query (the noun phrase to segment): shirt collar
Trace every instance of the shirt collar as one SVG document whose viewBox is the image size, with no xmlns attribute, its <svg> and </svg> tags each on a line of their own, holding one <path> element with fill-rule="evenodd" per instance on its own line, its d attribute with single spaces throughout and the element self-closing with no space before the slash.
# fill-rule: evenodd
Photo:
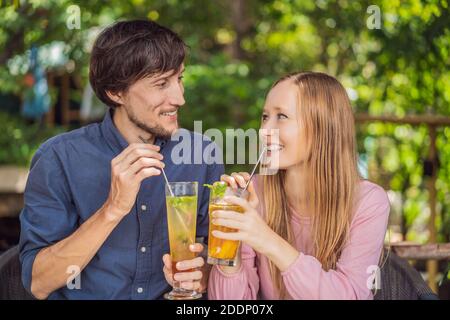
<svg viewBox="0 0 450 320">
<path fill-rule="evenodd" d="M 127 147 L 128 147 L 129 143 L 125 139 L 116 127 L 113 121 L 113 112 L 114 112 L 112 108 L 108 108 L 108 109 L 102 122 L 101 127 L 102 132 L 108 143 L 114 150 L 118 150 L 120 152 Z M 164 138 L 156 137 L 154 144 L 160 146 L 161 150 L 167 143 L 167 139 L 162 139 Z"/>
</svg>

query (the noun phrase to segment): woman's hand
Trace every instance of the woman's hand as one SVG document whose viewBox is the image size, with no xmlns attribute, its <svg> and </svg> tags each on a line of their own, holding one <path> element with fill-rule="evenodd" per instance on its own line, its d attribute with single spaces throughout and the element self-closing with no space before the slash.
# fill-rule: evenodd
<svg viewBox="0 0 450 320">
<path fill-rule="evenodd" d="M 217 238 L 231 240 L 238 240 L 242 241 L 260 253 L 265 254 L 267 246 L 276 236 L 276 234 L 266 223 L 260 216 L 256 210 L 250 204 L 250 202 L 244 199 L 233 196 L 230 196 L 223 199 L 229 203 L 238 205 L 244 209 L 244 214 L 234 211 L 217 210 L 212 213 L 212 222 L 213 224 L 227 227 L 237 229 L 237 232 L 223 232 L 216 230 L 212 232 L 212 235 Z"/>
<path fill-rule="evenodd" d="M 242 241 L 260 253 L 264 253 L 267 243 L 277 235 L 266 223 L 256 210 L 259 202 L 252 182 L 248 186 L 249 195 L 248 200 L 233 196 L 225 197 L 224 200 L 229 203 L 238 205 L 244 209 L 244 214 L 233 211 L 217 210 L 212 213 L 212 223 L 218 225 L 227 227 L 237 229 L 237 232 L 230 232 L 228 233 L 215 230 L 212 234 L 218 238 L 232 240 L 238 240 Z M 221 180 L 227 182 L 232 188 L 236 189 L 239 187 L 244 188 L 250 177 L 248 173 L 243 172 L 239 173 L 234 173 L 230 176 L 222 175 Z"/>
<path fill-rule="evenodd" d="M 230 177 L 230 175 L 225 175 L 225 174 L 221 176 L 221 181 L 223 181 L 227 183 L 230 187 L 234 189 L 238 189 L 239 187 L 243 189 L 246 185 L 248 181 L 250 178 L 250 174 L 249 174 L 245 172 L 240 172 L 238 173 L 232 173 Z M 248 199 L 249 204 L 254 208 L 257 208 L 259 201 L 252 181 L 251 181 L 248 186 L 247 190 L 249 194 Z"/>
<path fill-rule="evenodd" d="M 258 199 L 252 183 L 250 183 L 248 189 L 250 195 L 248 199 L 244 199 L 233 196 L 223 198 L 227 202 L 241 206 L 244 210 L 243 214 L 238 212 L 232 211 L 217 210 L 212 213 L 212 223 L 231 228 L 237 229 L 237 232 L 231 232 L 227 233 L 216 230 L 212 232 L 213 236 L 223 239 L 232 240 L 240 240 L 275 263 L 275 264 L 281 271 L 285 271 L 299 256 L 299 252 L 290 244 L 270 228 L 265 221 L 257 211 Z M 231 176 L 223 175 L 220 180 L 227 182 L 231 187 L 235 188 L 239 187 L 243 188 L 250 177 L 248 173 L 233 173 Z M 233 269 L 229 272 L 231 273 L 236 271 Z M 237 268 L 237 267 L 226 267 L 228 268 Z"/>
</svg>

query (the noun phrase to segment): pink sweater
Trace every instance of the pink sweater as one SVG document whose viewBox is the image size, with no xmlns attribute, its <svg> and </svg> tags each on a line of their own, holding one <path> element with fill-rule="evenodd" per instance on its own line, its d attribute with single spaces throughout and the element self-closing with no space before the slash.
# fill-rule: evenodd
<svg viewBox="0 0 450 320">
<path fill-rule="evenodd" d="M 372 293 L 367 284 L 370 274 L 368 268 L 374 265 L 378 265 L 386 231 L 390 207 L 389 201 L 386 193 L 381 187 L 368 181 L 361 181 L 358 193 L 354 216 L 351 224 L 349 241 L 342 253 L 335 270 L 326 271 L 322 269 L 321 263 L 312 255 L 313 247 L 311 236 L 311 226 L 309 217 L 292 214 L 292 228 L 295 235 L 295 247 L 300 253 L 298 257 L 282 275 L 289 296 L 295 299 L 373 299 Z M 216 266 L 212 268 L 209 279 L 208 292 L 209 299 L 237 300 L 246 299 L 278 299 L 278 295 L 274 290 L 269 270 L 268 259 L 264 256 L 256 252 L 249 246 L 242 244 L 241 261 L 241 266 L 237 274 L 226 274 Z M 260 198 L 261 193 L 257 191 Z"/>
</svg>

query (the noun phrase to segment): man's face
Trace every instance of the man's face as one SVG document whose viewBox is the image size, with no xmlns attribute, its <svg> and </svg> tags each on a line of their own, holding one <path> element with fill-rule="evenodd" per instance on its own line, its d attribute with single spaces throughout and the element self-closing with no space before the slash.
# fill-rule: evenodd
<svg viewBox="0 0 450 320">
<path fill-rule="evenodd" d="M 128 116 L 129 120 L 141 129 L 156 137 L 169 138 L 178 128 L 178 109 L 185 104 L 182 77 L 184 70 L 183 64 L 178 71 L 174 72 L 174 70 L 164 73 L 141 79 L 134 83 L 122 97 L 122 108 L 124 108 Z"/>
</svg>

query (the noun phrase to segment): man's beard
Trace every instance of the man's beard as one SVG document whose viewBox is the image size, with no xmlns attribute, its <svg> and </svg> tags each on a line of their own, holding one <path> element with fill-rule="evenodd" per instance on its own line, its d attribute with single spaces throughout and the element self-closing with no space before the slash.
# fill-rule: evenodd
<svg viewBox="0 0 450 320">
<path fill-rule="evenodd" d="M 136 126 L 142 130 L 150 134 L 155 138 L 170 139 L 172 135 L 172 132 L 170 132 L 163 128 L 162 126 L 158 125 L 151 127 L 144 123 L 139 120 L 133 112 L 134 111 L 128 110 L 126 107 L 126 112 L 129 120 Z"/>
</svg>

